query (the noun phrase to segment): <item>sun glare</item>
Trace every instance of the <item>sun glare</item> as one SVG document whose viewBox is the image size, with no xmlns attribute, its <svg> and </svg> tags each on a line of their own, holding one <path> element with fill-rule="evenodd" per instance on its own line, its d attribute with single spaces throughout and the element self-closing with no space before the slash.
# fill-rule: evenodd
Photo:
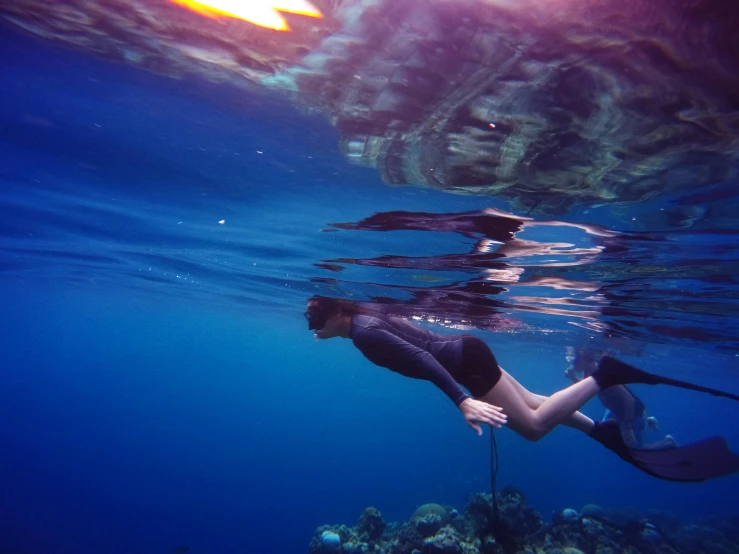
<svg viewBox="0 0 739 554">
<path fill-rule="evenodd" d="M 322 18 L 321 12 L 307 0 L 169 0 L 172 2 L 199 14 L 212 18 L 223 17 L 237 18 L 264 27 L 281 31 L 290 31 L 286 21 L 278 12 L 283 12 L 303 15 L 309 17 Z"/>
</svg>

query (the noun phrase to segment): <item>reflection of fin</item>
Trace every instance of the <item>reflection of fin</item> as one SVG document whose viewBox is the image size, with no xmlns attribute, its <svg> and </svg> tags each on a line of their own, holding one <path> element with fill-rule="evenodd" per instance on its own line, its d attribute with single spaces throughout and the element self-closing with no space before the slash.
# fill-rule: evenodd
<svg viewBox="0 0 739 554">
<path fill-rule="evenodd" d="M 668 377 L 655 375 L 641 370 L 618 360 L 610 356 L 604 356 L 599 362 L 597 371 L 592 374 L 602 389 L 615 385 L 623 385 L 632 383 L 655 384 L 664 384 L 711 394 L 715 396 L 724 397 L 739 401 L 739 396 L 726 392 L 686 382 Z"/>
<path fill-rule="evenodd" d="M 597 423 L 590 436 L 642 471 L 661 479 L 682 482 L 699 482 L 739 472 L 739 455 L 729 450 L 726 440 L 717 436 L 684 446 L 652 450 L 630 448 L 624 443 L 617 421 Z"/>
</svg>

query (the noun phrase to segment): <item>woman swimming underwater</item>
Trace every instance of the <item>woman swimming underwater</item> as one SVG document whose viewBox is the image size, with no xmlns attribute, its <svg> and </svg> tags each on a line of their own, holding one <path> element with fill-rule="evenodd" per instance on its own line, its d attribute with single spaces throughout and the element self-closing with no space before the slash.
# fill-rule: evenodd
<svg viewBox="0 0 739 554">
<path fill-rule="evenodd" d="M 458 407 L 466 421 L 478 434 L 482 434 L 481 423 L 498 428 L 505 425 L 529 441 L 539 440 L 560 424 L 579 430 L 616 453 L 622 458 L 645 472 L 664 479 L 683 481 L 699 481 L 739 471 L 739 456 L 729 451 L 724 439 L 716 438 L 682 447 L 645 451 L 629 448 L 622 438 L 616 421 L 595 422 L 577 410 L 607 387 L 635 383 L 655 384 L 664 383 L 716 393 L 720 392 L 647 373 L 607 356 L 600 360 L 598 368 L 585 378 L 548 397 L 530 392 L 499 366 L 490 348 L 479 338 L 469 335 L 439 335 L 423 329 L 401 318 L 365 311 L 350 301 L 314 295 L 307 303 L 306 318 L 317 339 L 349 338 L 360 352 L 373 363 L 408 377 L 430 381 L 443 391 Z M 703 463 L 703 454 L 721 458 L 719 465 Z M 700 448 L 704 443 L 712 449 Z"/>
</svg>

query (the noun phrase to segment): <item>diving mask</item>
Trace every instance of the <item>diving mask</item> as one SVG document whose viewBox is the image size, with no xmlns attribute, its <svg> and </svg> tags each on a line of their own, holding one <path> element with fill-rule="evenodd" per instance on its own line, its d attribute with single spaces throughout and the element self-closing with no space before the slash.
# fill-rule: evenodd
<svg viewBox="0 0 739 554">
<path fill-rule="evenodd" d="M 321 330 L 325 326 L 330 314 L 328 310 L 319 305 L 313 305 L 308 308 L 304 315 L 308 322 L 308 326 L 309 330 Z"/>
</svg>

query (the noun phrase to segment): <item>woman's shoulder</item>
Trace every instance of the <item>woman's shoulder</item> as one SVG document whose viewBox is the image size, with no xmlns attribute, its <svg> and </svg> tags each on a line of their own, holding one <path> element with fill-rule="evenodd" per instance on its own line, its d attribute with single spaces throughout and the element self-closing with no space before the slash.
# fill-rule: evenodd
<svg viewBox="0 0 739 554">
<path fill-rule="evenodd" d="M 403 317 L 380 313 L 374 313 L 370 312 L 361 314 L 355 317 L 355 325 L 363 328 L 369 331 L 376 330 L 382 330 L 394 335 L 406 338 L 410 336 L 415 337 L 428 338 L 429 332 Z"/>
<path fill-rule="evenodd" d="M 353 316 L 350 337 L 357 346 L 361 349 L 366 348 L 373 349 L 380 344 L 383 344 L 395 335 L 391 325 L 387 322 L 385 317 L 371 314 L 362 313 Z"/>
<path fill-rule="evenodd" d="M 353 316 L 353 320 L 354 324 L 363 327 L 368 328 L 385 327 L 387 324 L 387 317 L 380 314 L 368 313 L 361 313 Z"/>
</svg>

